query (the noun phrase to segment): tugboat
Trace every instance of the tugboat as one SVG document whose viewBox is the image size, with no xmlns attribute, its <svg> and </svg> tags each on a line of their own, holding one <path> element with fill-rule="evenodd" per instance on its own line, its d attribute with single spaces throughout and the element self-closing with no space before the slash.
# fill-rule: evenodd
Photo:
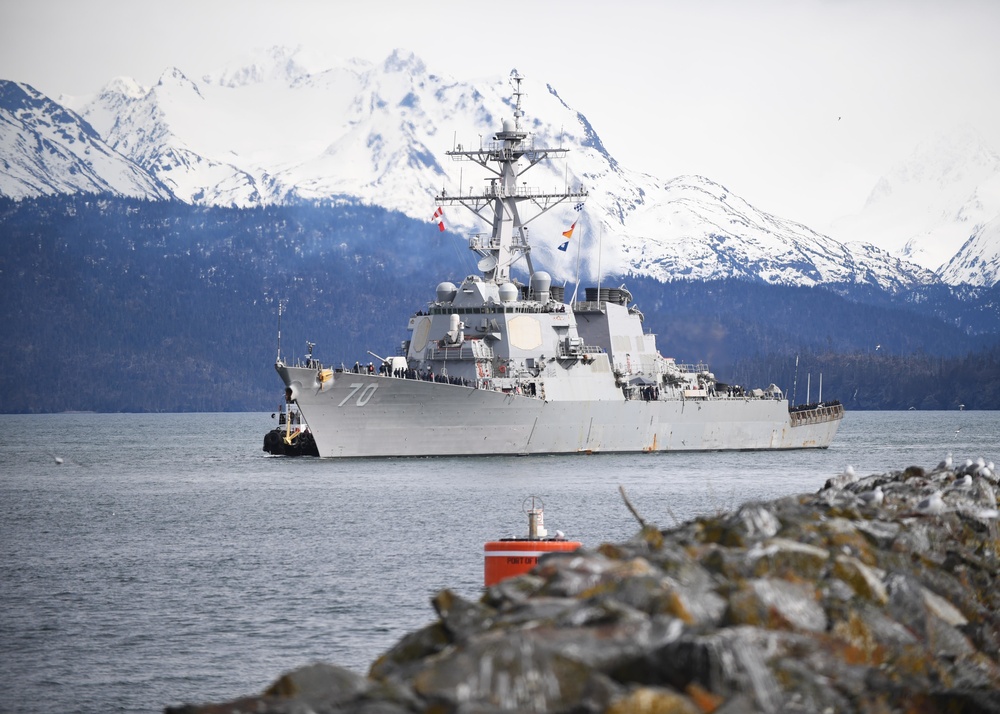
<svg viewBox="0 0 1000 714">
<path fill-rule="evenodd" d="M 523 123 L 521 76 L 512 72 L 512 118 L 504 119 L 492 139 L 471 150 L 460 145 L 446 155 L 481 166 L 491 178 L 478 189 L 440 192 L 438 206 L 462 206 L 492 224 L 490 232 L 469 237 L 480 273 L 438 283 L 433 300 L 410 317 L 399 353 L 366 367 L 330 369 L 310 355 L 305 362 L 285 363 L 279 350 L 275 368 L 284 383 L 286 403 L 296 405 L 308 423 L 320 457 L 355 457 L 789 449 L 828 448 L 845 413 L 838 401 L 789 410 L 789 400 L 775 384 L 763 390 L 721 384 L 706 365 L 681 364 L 658 353 L 654 334 L 643 332 L 644 317 L 626 288 L 586 288 L 583 300 L 569 295 L 532 262 L 526 224 L 561 205 L 583 220 L 587 192 L 578 185 L 548 191 L 530 186 L 524 177 L 537 163 L 565 157 L 568 149 L 538 146 Z M 528 277 L 525 284 L 512 272 L 516 265 Z"/>
<path fill-rule="evenodd" d="M 279 405 L 278 410 L 272 414 L 272 418 L 278 418 L 278 426 L 265 434 L 262 450 L 272 455 L 297 456 L 320 456 L 312 434 L 295 404 L 286 403 L 283 410 Z"/>
</svg>

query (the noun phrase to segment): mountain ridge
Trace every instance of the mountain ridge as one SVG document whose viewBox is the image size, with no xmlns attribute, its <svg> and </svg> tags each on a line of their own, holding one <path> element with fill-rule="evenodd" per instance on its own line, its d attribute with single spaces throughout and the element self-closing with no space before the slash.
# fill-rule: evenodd
<svg viewBox="0 0 1000 714">
<path fill-rule="evenodd" d="M 978 245 L 978 254 L 970 254 L 969 240 L 1000 214 L 1000 155 L 969 125 L 960 125 L 945 134 L 930 137 L 916 147 L 908 157 L 894 165 L 874 185 L 863 208 L 857 215 L 843 218 L 833 224 L 833 233 L 854 235 L 857 239 L 868 242 L 876 239 L 894 254 L 908 259 L 936 272 L 948 283 L 966 282 L 980 284 L 998 279 L 998 274 L 986 275 L 982 271 L 962 272 L 961 267 L 971 264 L 976 257 L 989 263 L 1000 254 L 1000 245 L 994 245 L 984 254 L 988 246 Z"/>
<path fill-rule="evenodd" d="M 172 197 L 171 192 L 142 168 L 112 149 L 86 120 L 75 112 L 53 101 L 29 85 L 10 81 L 0 83 L 0 159 L 3 165 L 3 194 L 13 198 L 18 198 L 65 193 L 111 193 L 126 196 L 166 199 Z"/>
<path fill-rule="evenodd" d="M 378 64 L 355 59 L 312 73 L 291 49 L 274 47 L 261 57 L 193 80 L 176 68 L 167 68 L 153 87 L 143 88 L 128 79 L 114 78 L 96 97 L 64 99 L 110 146 L 185 203 L 242 207 L 349 199 L 401 211 L 417 219 L 430 213 L 435 192 L 469 190 L 476 182 L 444 157 L 455 143 L 488 139 L 503 117 L 513 112 L 507 83 L 503 77 L 467 82 L 428 72 L 426 64 L 411 52 L 396 50 Z M 752 207 L 708 178 L 678 177 L 664 181 L 619 165 L 583 113 L 570 107 L 553 86 L 528 79 L 526 126 L 539 143 L 564 146 L 573 152 L 568 165 L 537 165 L 531 178 L 541 186 L 582 185 L 591 192 L 584 215 L 554 211 L 532 226 L 533 248 L 557 279 L 608 272 L 642 272 L 662 279 L 742 277 L 768 282 L 809 285 L 858 281 L 894 291 L 937 282 L 942 277 L 869 241 L 840 241 Z M 999 280 L 1000 273 L 990 273 L 999 249 L 989 233 L 972 245 L 965 235 L 957 249 L 978 250 L 974 273 L 963 272 L 972 259 L 955 254 L 947 280 L 964 283 L 969 274 L 984 285 Z M 587 241 L 578 255 L 557 252 L 561 233 L 575 220 Z M 481 229 L 473 216 L 452 211 L 445 219 L 448 229 L 467 234 Z M 0 194 L 12 195 L 5 182 L 0 182 Z"/>
</svg>

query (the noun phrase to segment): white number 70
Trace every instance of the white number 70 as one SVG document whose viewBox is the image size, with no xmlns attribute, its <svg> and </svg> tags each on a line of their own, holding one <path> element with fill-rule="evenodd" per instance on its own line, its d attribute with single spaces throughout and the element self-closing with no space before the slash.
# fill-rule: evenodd
<svg viewBox="0 0 1000 714">
<path fill-rule="evenodd" d="M 378 388 L 378 384 L 368 384 L 357 398 L 356 405 L 362 407 L 368 403 L 375 392 Z M 354 383 L 350 385 L 351 389 L 349 393 L 337 406 L 341 407 L 347 402 L 364 386 L 363 383 Z"/>
</svg>

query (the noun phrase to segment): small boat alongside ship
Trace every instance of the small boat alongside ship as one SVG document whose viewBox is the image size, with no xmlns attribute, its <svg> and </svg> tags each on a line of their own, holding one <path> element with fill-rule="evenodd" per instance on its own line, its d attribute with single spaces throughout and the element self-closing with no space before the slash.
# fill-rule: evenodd
<svg viewBox="0 0 1000 714">
<path fill-rule="evenodd" d="M 398 354 L 364 366 L 331 368 L 312 356 L 312 343 L 306 361 L 285 362 L 279 350 L 275 368 L 285 385 L 285 400 L 301 418 L 300 436 L 291 437 L 291 424 L 267 434 L 275 450 L 292 456 L 307 433 L 320 457 L 356 457 L 792 449 L 828 448 L 845 413 L 839 401 L 793 407 L 777 385 L 755 390 L 721 383 L 706 365 L 682 364 L 657 352 L 655 335 L 643 331 L 644 317 L 625 286 L 586 288 L 582 299 L 569 295 L 532 262 L 526 225 L 559 205 L 582 211 L 588 194 L 582 187 L 548 190 L 532 188 L 523 177 L 537 163 L 566 156 L 567 149 L 539 147 L 523 125 L 521 77 L 512 73 L 513 117 L 475 150 L 458 146 L 447 154 L 454 160 L 476 163 L 492 177 L 479 189 L 440 193 L 437 206 L 461 206 L 491 223 L 490 232 L 470 237 L 479 272 L 456 282 L 445 280 L 437 285 L 433 300 L 411 316 Z M 522 283 L 513 272 L 515 265 L 528 276 Z"/>
<path fill-rule="evenodd" d="M 312 434 L 297 408 L 292 404 L 286 403 L 283 409 L 279 408 L 271 417 L 278 419 L 278 426 L 264 435 L 263 451 L 273 455 L 296 456 L 320 456 Z"/>
</svg>

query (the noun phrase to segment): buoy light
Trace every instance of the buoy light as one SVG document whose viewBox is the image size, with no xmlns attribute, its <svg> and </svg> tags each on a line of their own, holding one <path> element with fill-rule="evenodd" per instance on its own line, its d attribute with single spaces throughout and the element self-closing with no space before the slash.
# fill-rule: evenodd
<svg viewBox="0 0 1000 714">
<path fill-rule="evenodd" d="M 488 587 L 508 578 L 517 576 L 529 572 L 543 555 L 554 552 L 572 552 L 583 546 L 580 542 L 567 540 L 559 531 L 555 537 L 548 537 L 544 522 L 544 513 L 543 502 L 535 496 L 528 496 L 522 505 L 528 516 L 528 536 L 524 538 L 506 538 L 486 543 L 484 547 L 484 585 Z"/>
</svg>

